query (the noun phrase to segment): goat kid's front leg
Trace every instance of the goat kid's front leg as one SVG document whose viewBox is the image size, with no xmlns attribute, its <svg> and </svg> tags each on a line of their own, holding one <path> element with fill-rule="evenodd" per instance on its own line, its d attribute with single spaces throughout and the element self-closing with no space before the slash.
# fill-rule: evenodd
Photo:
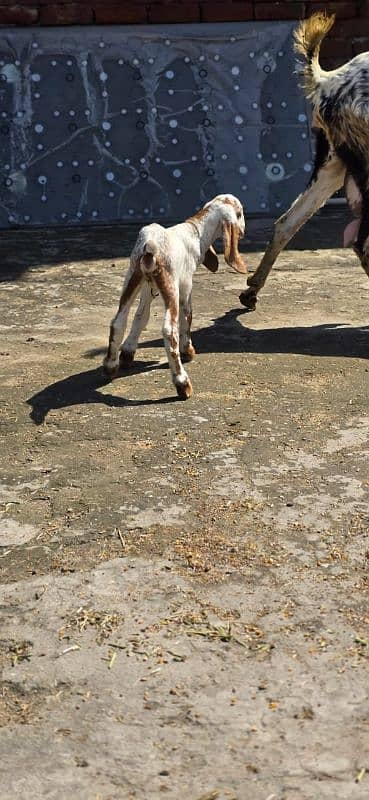
<svg viewBox="0 0 369 800">
<path fill-rule="evenodd" d="M 274 235 L 256 271 L 247 281 L 250 288 L 241 293 L 239 297 L 240 301 L 250 311 L 254 310 L 257 302 L 257 294 L 264 285 L 273 265 L 279 254 L 297 232 L 318 209 L 322 207 L 331 195 L 343 185 L 346 170 L 341 160 L 336 155 L 332 155 L 321 167 L 314 182 L 310 184 L 306 191 L 297 198 L 287 212 L 280 217 L 275 224 Z"/>
<path fill-rule="evenodd" d="M 103 367 L 106 374 L 110 377 L 115 377 L 118 371 L 119 365 L 119 348 L 124 335 L 131 306 L 140 288 L 143 278 L 140 267 L 136 266 L 133 270 L 130 270 L 125 280 L 117 314 L 111 322 L 108 351 L 103 363 Z"/>
<path fill-rule="evenodd" d="M 188 398 L 192 395 L 192 385 L 189 377 L 183 367 L 181 360 L 179 346 L 179 293 L 178 288 L 166 271 L 162 268 L 154 277 L 164 302 L 165 310 L 163 329 L 163 336 L 169 364 L 172 374 L 172 379 L 179 398 L 184 400 Z"/>
<path fill-rule="evenodd" d="M 139 338 L 142 332 L 146 326 L 149 320 L 152 300 L 153 300 L 152 287 L 151 283 L 145 281 L 142 287 L 140 301 L 133 320 L 130 332 L 120 348 L 120 363 L 122 367 L 128 367 L 133 361 L 137 347 Z"/>
<path fill-rule="evenodd" d="M 191 361 L 197 353 L 192 343 L 191 336 L 192 312 L 192 296 L 191 289 L 188 289 L 182 298 L 180 295 L 179 318 L 179 347 L 182 360 L 187 361 Z"/>
</svg>

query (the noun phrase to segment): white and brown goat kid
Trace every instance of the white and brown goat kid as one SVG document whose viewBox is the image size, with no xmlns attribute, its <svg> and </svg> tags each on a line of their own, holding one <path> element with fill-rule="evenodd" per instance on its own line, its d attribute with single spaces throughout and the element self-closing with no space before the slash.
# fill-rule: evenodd
<svg viewBox="0 0 369 800">
<path fill-rule="evenodd" d="M 212 246 L 214 241 L 222 235 L 224 246 L 224 257 L 228 264 L 239 272 L 246 273 L 247 268 L 238 251 L 238 239 L 244 235 L 245 225 L 242 205 L 237 198 L 229 194 L 222 194 L 214 198 L 192 217 L 182 223 L 166 228 L 154 223 L 141 229 L 131 255 L 130 266 L 123 285 L 118 311 L 111 324 L 108 351 L 104 361 L 104 370 L 109 377 L 115 377 L 120 366 L 129 366 L 133 360 L 139 337 L 149 320 L 153 289 L 158 289 L 165 306 L 163 334 L 166 351 L 174 385 L 180 398 L 186 399 L 192 395 L 191 381 L 183 367 L 181 356 L 185 360 L 190 360 L 196 355 L 191 339 L 192 305 L 191 299 L 193 274 L 202 262 L 212 273 L 218 269 L 218 258 Z M 139 291 L 141 296 L 129 335 L 122 344 L 130 308 Z"/>
<path fill-rule="evenodd" d="M 306 96 L 311 99 L 313 108 L 313 125 L 317 130 L 317 143 L 314 170 L 308 187 L 276 222 L 273 237 L 256 271 L 248 280 L 249 288 L 240 294 L 240 300 L 250 311 L 255 308 L 258 293 L 263 286 L 279 253 L 309 218 L 344 184 L 348 202 L 355 218 L 346 228 L 344 234 L 344 247 L 352 243 L 365 271 L 369 277 L 369 52 L 361 53 L 347 63 L 332 71 L 326 71 L 319 65 L 319 53 L 321 42 L 334 23 L 335 17 L 319 12 L 300 23 L 295 33 L 295 49 L 303 57 L 302 72 L 302 83 Z"/>
</svg>

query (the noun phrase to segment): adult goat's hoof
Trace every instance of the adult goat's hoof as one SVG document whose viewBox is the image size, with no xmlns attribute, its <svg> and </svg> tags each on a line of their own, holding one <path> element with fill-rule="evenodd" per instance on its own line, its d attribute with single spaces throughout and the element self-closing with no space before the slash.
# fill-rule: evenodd
<svg viewBox="0 0 369 800">
<path fill-rule="evenodd" d="M 257 301 L 257 295 L 254 289 L 252 287 L 242 292 L 239 296 L 240 301 L 246 308 L 250 312 L 255 310 Z"/>
<path fill-rule="evenodd" d="M 135 351 L 131 351 L 122 349 L 120 352 L 119 361 L 121 367 L 126 369 L 130 367 L 134 361 Z"/>
<path fill-rule="evenodd" d="M 116 377 L 118 373 L 119 369 L 119 363 L 110 361 L 106 358 L 103 363 L 103 369 L 104 373 L 108 378 L 112 379 Z"/>
</svg>

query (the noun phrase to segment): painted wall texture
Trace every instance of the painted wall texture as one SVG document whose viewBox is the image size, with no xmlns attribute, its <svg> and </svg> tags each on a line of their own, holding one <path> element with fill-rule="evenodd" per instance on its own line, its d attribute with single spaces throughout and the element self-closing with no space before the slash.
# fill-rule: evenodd
<svg viewBox="0 0 369 800">
<path fill-rule="evenodd" d="M 29 28 L 0 28 L 0 139 L 1 151 L 0 226 L 61 224 L 184 218 L 216 193 L 227 191 L 239 195 L 248 213 L 278 216 L 307 182 L 311 168 L 311 145 L 305 101 L 297 85 L 291 39 L 293 22 L 242 23 L 162 26 Z"/>
</svg>

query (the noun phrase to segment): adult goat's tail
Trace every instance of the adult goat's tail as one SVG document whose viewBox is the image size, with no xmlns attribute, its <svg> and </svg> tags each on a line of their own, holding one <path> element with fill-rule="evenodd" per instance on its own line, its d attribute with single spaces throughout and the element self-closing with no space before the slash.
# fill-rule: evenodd
<svg viewBox="0 0 369 800">
<path fill-rule="evenodd" d="M 140 261 L 141 267 L 144 273 L 148 274 L 156 269 L 156 255 L 158 254 L 159 248 L 155 241 L 151 240 L 147 240 L 144 245 L 142 255 Z"/>
<path fill-rule="evenodd" d="M 319 54 L 321 42 L 333 25 L 335 20 L 335 14 L 329 16 L 323 12 L 317 12 L 307 19 L 301 22 L 294 34 L 295 44 L 295 50 L 304 57 L 304 61 L 302 68 L 302 84 L 307 96 L 311 97 L 318 87 L 324 74 L 319 63 Z"/>
</svg>

